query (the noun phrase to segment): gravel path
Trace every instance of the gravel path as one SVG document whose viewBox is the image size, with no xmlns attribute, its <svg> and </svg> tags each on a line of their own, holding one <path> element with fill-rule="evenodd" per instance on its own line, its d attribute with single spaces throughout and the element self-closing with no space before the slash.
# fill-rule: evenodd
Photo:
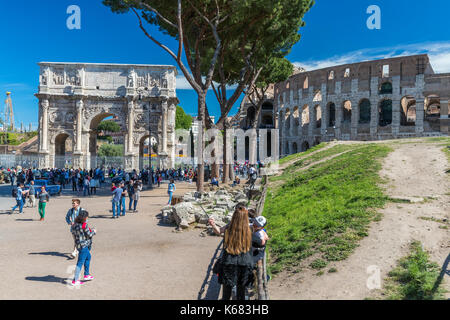
<svg viewBox="0 0 450 320">
<path fill-rule="evenodd" d="M 98 233 L 94 238 L 92 252 L 91 273 L 96 279 L 76 290 L 65 283 L 72 278 L 76 260 L 67 259 L 73 248 L 73 240 L 65 220 L 66 211 L 71 207 L 71 192 L 64 192 L 62 197 L 52 198 L 47 207 L 46 220 L 40 223 L 37 208 L 25 209 L 24 214 L 5 214 L 4 210 L 11 207 L 9 199 L 10 191 L 9 186 L 1 186 L 0 211 L 0 270 L 0 299 L 168 299 L 196 299 L 206 277 L 211 260 L 220 241 L 219 237 L 200 237 L 201 228 L 176 234 L 174 226 L 160 225 L 158 214 L 167 201 L 166 185 L 162 185 L 160 190 L 142 191 L 137 213 L 129 213 L 119 219 L 112 219 L 110 196 L 104 187 L 103 195 L 81 198 L 83 208 L 90 212 L 89 226 L 96 228 Z M 178 183 L 176 194 L 182 194 L 194 188 L 194 184 Z M 218 292 L 209 292 L 208 298 L 216 298 Z"/>
</svg>

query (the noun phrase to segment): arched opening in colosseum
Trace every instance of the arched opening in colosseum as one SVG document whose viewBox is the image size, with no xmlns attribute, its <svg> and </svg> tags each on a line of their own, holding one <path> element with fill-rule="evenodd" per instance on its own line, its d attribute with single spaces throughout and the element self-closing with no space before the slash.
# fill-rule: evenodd
<svg viewBox="0 0 450 320">
<path fill-rule="evenodd" d="M 429 96 L 425 101 L 425 118 L 428 119 L 432 119 L 439 118 L 440 116 L 440 100 L 439 96 L 436 96 L 432 95 L 434 96 Z"/>
<path fill-rule="evenodd" d="M 313 102 L 321 102 L 322 100 L 322 95 L 321 90 L 317 90 L 314 95 Z"/>
<path fill-rule="evenodd" d="M 308 105 L 304 105 L 302 109 L 301 120 L 301 124 L 303 135 L 307 135 L 308 131 L 308 127 L 310 122 L 309 111 L 309 107 Z"/>
<path fill-rule="evenodd" d="M 246 125 L 247 128 L 251 128 L 254 124 L 256 115 L 256 110 L 254 106 L 250 106 L 247 110 Z"/>
<path fill-rule="evenodd" d="M 370 123 L 371 119 L 371 104 L 369 99 L 362 99 L 359 104 L 359 123 L 362 124 L 366 124 Z"/>
<path fill-rule="evenodd" d="M 290 154 L 289 142 L 286 142 L 285 149 L 285 154 L 288 155 Z"/>
<path fill-rule="evenodd" d="M 294 142 L 292 146 L 292 153 L 294 154 L 298 153 L 298 147 L 296 142 Z"/>
<path fill-rule="evenodd" d="M 270 129 L 269 131 L 268 129 L 266 137 L 267 143 L 267 157 L 272 157 L 272 137 Z"/>
<path fill-rule="evenodd" d="M 329 80 L 334 80 L 335 76 L 335 74 L 333 70 L 331 70 L 330 72 L 329 70 L 328 79 Z"/>
<path fill-rule="evenodd" d="M 336 121 L 336 107 L 334 103 L 332 102 L 331 102 L 327 105 L 328 119 L 328 127 L 335 127 Z"/>
<path fill-rule="evenodd" d="M 303 142 L 301 148 L 302 146 L 301 152 L 304 152 L 310 149 L 310 146 L 308 142 L 306 141 Z"/>
<path fill-rule="evenodd" d="M 316 105 L 318 106 L 315 106 L 316 124 L 316 128 L 321 128 L 322 120 L 322 113 L 320 105 Z"/>
<path fill-rule="evenodd" d="M 298 134 L 300 121 L 300 114 L 299 109 L 298 107 L 294 107 L 292 118 L 292 122 L 293 126 L 292 128 L 292 132 L 291 136 L 295 136 Z"/>
<path fill-rule="evenodd" d="M 392 100 L 388 99 L 387 99 L 380 101 L 379 108 L 379 125 L 380 127 L 384 127 L 392 124 Z"/>
<path fill-rule="evenodd" d="M 286 108 L 285 115 L 285 127 L 287 134 L 288 135 L 289 135 L 289 131 L 291 126 L 290 127 L 290 122 L 291 112 L 289 108 L 287 110 Z"/>
<path fill-rule="evenodd" d="M 346 123 L 351 123 L 352 111 L 352 106 L 351 101 L 348 100 L 343 103 L 343 122 Z"/>
<path fill-rule="evenodd" d="M 415 125 L 416 117 L 416 101 L 414 97 L 408 96 L 401 98 L 400 118 L 400 122 L 401 126 L 413 126 Z"/>
<path fill-rule="evenodd" d="M 387 81 L 381 84 L 379 94 L 392 94 L 393 92 L 393 86 L 391 82 Z"/>
</svg>

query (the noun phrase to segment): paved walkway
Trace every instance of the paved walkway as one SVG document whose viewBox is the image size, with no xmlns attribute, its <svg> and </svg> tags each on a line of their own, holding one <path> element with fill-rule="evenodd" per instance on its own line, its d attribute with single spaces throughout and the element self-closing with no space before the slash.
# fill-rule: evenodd
<svg viewBox="0 0 450 320">
<path fill-rule="evenodd" d="M 89 226 L 96 228 L 98 233 L 94 238 L 92 253 L 91 272 L 96 280 L 85 284 L 79 289 L 74 289 L 65 283 L 72 278 L 76 260 L 70 260 L 67 255 L 73 250 L 73 240 L 65 220 L 66 211 L 71 207 L 72 191 L 64 191 L 62 196 L 52 198 L 47 207 L 46 220 L 40 223 L 37 208 L 25 209 L 22 215 L 4 213 L 14 204 L 9 185 L 1 185 L 0 190 L 0 278 L 0 299 L 197 299 L 199 292 L 208 276 L 208 268 L 220 242 L 220 237 L 200 237 L 201 229 L 176 233 L 173 226 L 160 224 L 159 211 L 167 202 L 166 184 L 153 191 L 142 191 L 137 213 L 129 213 L 119 219 L 112 219 L 110 196 L 107 188 L 92 197 L 81 197 L 82 207 L 90 212 Z M 176 194 L 182 194 L 195 186 L 178 182 Z M 218 297 L 218 291 L 208 288 L 207 298 L 214 299 Z"/>
</svg>

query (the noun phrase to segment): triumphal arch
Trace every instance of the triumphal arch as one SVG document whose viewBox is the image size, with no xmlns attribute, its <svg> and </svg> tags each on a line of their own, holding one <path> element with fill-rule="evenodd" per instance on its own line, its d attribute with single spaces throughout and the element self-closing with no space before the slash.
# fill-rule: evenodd
<svg viewBox="0 0 450 320">
<path fill-rule="evenodd" d="M 43 62 L 38 64 L 40 68 L 40 77 L 39 92 L 35 95 L 39 100 L 39 167 L 56 167 L 67 166 L 90 169 L 99 166 L 97 137 L 98 138 L 97 126 L 103 119 L 112 117 L 123 129 L 123 140 L 124 156 L 119 158 L 126 170 L 139 169 L 142 155 L 142 146 L 144 141 L 155 141 L 154 148 L 158 158 L 152 165 L 169 168 L 174 166 L 175 154 L 175 118 L 176 106 L 179 101 L 176 96 L 176 79 L 177 71 L 174 66 L 117 64 L 73 63 L 57 63 Z"/>
</svg>

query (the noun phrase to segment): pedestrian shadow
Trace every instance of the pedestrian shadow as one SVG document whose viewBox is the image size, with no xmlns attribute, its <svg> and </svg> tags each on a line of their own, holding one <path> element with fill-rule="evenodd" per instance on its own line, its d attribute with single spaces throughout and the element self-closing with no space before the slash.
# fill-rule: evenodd
<svg viewBox="0 0 450 320">
<path fill-rule="evenodd" d="M 88 218 L 90 219 L 111 219 L 112 217 L 112 215 L 98 215 L 94 216 Z"/>
<path fill-rule="evenodd" d="M 221 255 L 221 248 L 223 244 L 223 239 L 218 246 L 209 264 L 205 278 L 201 287 L 198 294 L 198 300 L 219 300 L 219 296 L 221 288 L 221 286 L 218 281 L 218 276 L 215 274 L 213 274 L 213 269 L 214 265 Z M 206 294 L 205 292 L 206 289 Z"/>
<path fill-rule="evenodd" d="M 25 222 L 36 221 L 33 219 L 15 219 L 15 221 L 20 221 Z"/>
<path fill-rule="evenodd" d="M 51 256 L 67 258 L 68 260 L 72 260 L 73 259 L 69 256 L 71 255 L 66 253 L 52 252 L 37 252 L 35 253 L 29 253 L 29 255 L 38 255 Z"/>
<path fill-rule="evenodd" d="M 450 276 L 450 271 L 449 267 L 450 261 L 450 254 L 449 254 L 446 259 L 442 267 L 440 274 L 437 279 L 433 287 L 432 292 L 434 294 L 436 293 L 444 279 L 445 275 Z"/>
<path fill-rule="evenodd" d="M 63 278 L 57 277 L 53 275 L 47 275 L 49 276 L 44 276 L 40 277 L 34 276 L 25 277 L 25 280 L 34 281 L 46 282 L 57 283 L 66 283 L 67 278 Z"/>
</svg>

